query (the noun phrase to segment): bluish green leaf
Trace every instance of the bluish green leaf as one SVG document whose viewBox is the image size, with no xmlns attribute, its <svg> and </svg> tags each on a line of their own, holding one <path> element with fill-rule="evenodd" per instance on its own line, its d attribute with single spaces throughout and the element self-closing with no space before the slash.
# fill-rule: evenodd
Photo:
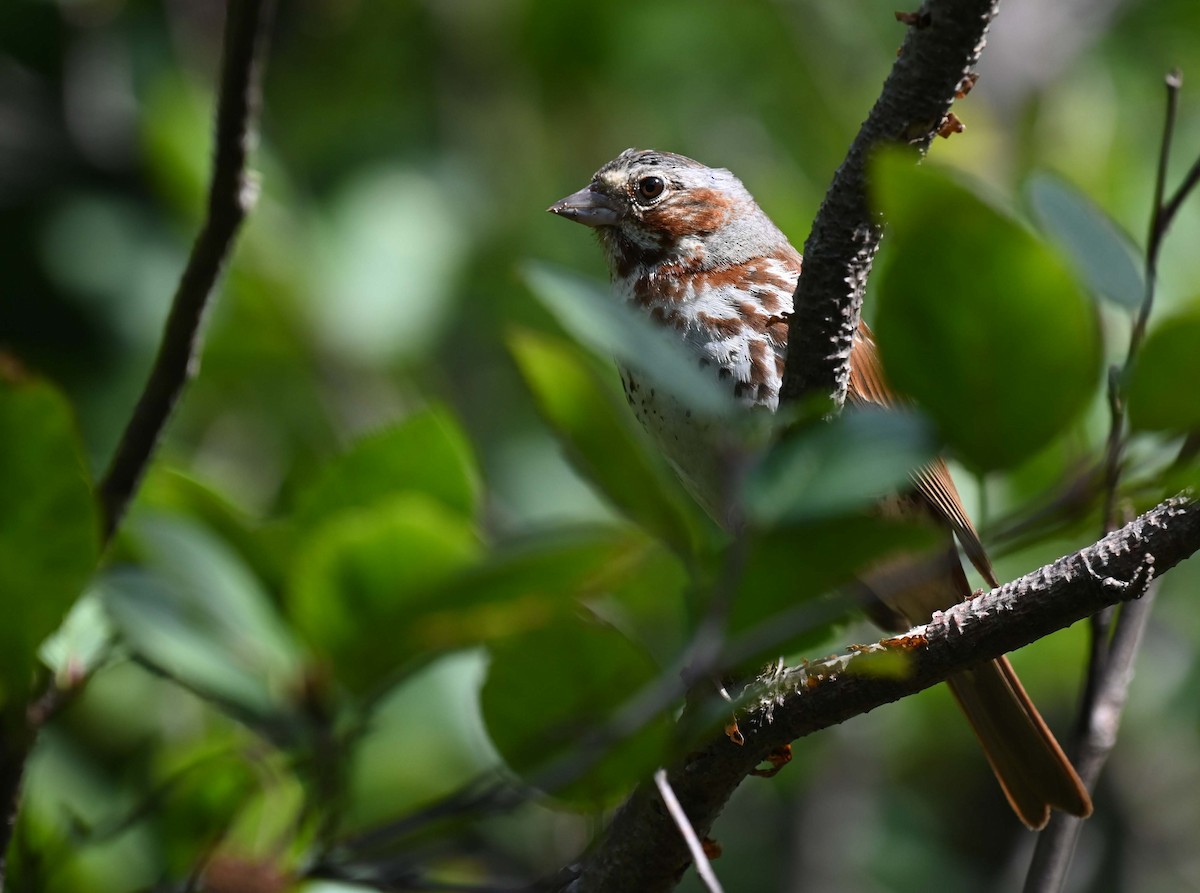
<svg viewBox="0 0 1200 893">
<path fill-rule="evenodd" d="M 616 299 L 608 289 L 576 275 L 543 264 L 528 263 L 523 272 L 534 294 L 572 336 L 605 360 L 613 358 L 644 373 L 696 412 L 712 417 L 735 416 L 740 410 L 729 392 L 721 387 L 715 376 L 700 367 L 696 356 L 690 353 L 677 336 L 667 332 Z"/>
<path fill-rule="evenodd" d="M 486 661 L 482 648 L 446 654 L 390 691 L 374 707 L 366 733 L 356 741 L 347 774 L 347 808 L 341 827 L 347 831 L 370 828 L 448 797 L 495 768 L 499 758 L 488 745 L 478 705 L 478 691 L 484 677 Z"/>
<path fill-rule="evenodd" d="M 232 705 L 248 716 L 264 716 L 280 712 L 300 690 L 301 652 L 259 582 L 227 547 L 191 521 L 148 513 L 133 520 L 130 532 L 136 549 L 142 553 L 145 568 L 119 568 L 102 578 L 98 589 L 110 619 L 124 642 L 137 653 L 202 695 Z"/>
<path fill-rule="evenodd" d="M 17 373 L 8 376 L 0 365 L 0 490 L 5 504 L 0 516 L 0 667 L 0 716 L 21 717 L 33 687 L 38 645 L 59 625 L 72 602 L 81 594 L 98 561 L 99 525 L 70 407 L 59 391 L 43 381 Z"/>
<path fill-rule="evenodd" d="M 691 501 L 672 474 L 648 453 L 646 440 L 632 428 L 635 423 L 628 410 L 601 380 L 587 362 L 566 343 L 527 331 L 510 335 L 508 345 L 527 384 L 534 395 L 540 413 L 566 446 L 569 459 L 617 508 L 682 553 L 690 552 L 695 541 L 696 517 Z"/>
<path fill-rule="evenodd" d="M 1026 190 L 1028 199 L 1042 230 L 1064 250 L 1078 273 L 1093 292 L 1127 309 L 1138 308 L 1144 296 L 1144 280 L 1142 267 L 1130 239 L 1109 216 L 1067 182 L 1055 176 L 1043 173 L 1030 178 Z"/>
<path fill-rule="evenodd" d="M 925 419 L 912 411 L 850 408 L 833 421 L 808 428 L 784 439 L 767 453 L 751 473 L 746 483 L 746 507 L 751 518 L 761 524 L 826 517 L 871 504 L 881 497 L 905 487 L 911 474 L 936 456 L 936 438 Z"/>
<path fill-rule="evenodd" d="M 977 472 L 1011 467 L 1036 453 L 1072 424 L 1097 390 L 1101 349 L 1096 309 L 1059 258 L 1027 229 L 979 197 L 955 179 L 929 165 L 914 167 L 909 157 L 884 154 L 874 168 L 875 200 L 888 222 L 887 260 L 880 272 L 876 326 L 886 374 L 898 390 L 916 399 L 960 458 Z"/>
</svg>

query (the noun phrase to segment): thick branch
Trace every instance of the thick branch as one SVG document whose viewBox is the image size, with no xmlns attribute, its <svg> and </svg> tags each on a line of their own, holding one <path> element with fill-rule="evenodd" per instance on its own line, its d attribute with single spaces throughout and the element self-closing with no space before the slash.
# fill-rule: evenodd
<svg viewBox="0 0 1200 893">
<path fill-rule="evenodd" d="M 870 212 L 867 199 L 867 166 L 872 149 L 883 143 L 907 144 L 922 154 L 943 123 L 960 88 L 981 54 L 987 29 L 996 12 L 1000 0 L 927 0 L 915 15 L 897 60 L 871 112 L 861 128 L 825 196 L 804 249 L 804 270 L 795 293 L 795 311 L 789 321 L 787 361 L 781 395 L 786 401 L 817 393 L 828 394 L 839 407 L 846 394 L 852 339 L 858 325 L 865 285 L 882 233 L 881 221 Z"/>
<path fill-rule="evenodd" d="M 217 279 L 231 251 L 237 231 L 256 200 L 256 188 L 247 170 L 247 157 L 254 141 L 260 96 L 260 78 L 267 26 L 274 0 L 231 0 L 227 9 L 215 136 L 214 168 L 206 216 L 177 289 L 151 374 L 99 488 L 106 541 L 114 533 L 143 475 L 168 420 L 188 380 L 198 369 L 202 323 Z"/>
<path fill-rule="evenodd" d="M 739 748 L 722 735 L 669 771 L 669 781 L 697 834 L 705 837 L 736 787 L 772 750 L 791 741 L 937 684 L 953 674 L 1021 647 L 1111 605 L 1140 597 L 1151 580 L 1200 549 L 1200 504 L 1175 497 L 1093 545 L 935 617 L 928 624 L 875 645 L 855 647 L 840 656 L 794 668 L 759 684 L 756 703 L 738 723 L 746 742 Z M 572 893 L 619 890 L 664 891 L 672 889 L 689 863 L 688 851 L 652 784 L 643 784 L 616 814 L 604 838 L 579 867 L 568 889 Z M 855 670 L 881 655 L 903 655 L 910 669 L 906 674 L 889 676 Z"/>
</svg>

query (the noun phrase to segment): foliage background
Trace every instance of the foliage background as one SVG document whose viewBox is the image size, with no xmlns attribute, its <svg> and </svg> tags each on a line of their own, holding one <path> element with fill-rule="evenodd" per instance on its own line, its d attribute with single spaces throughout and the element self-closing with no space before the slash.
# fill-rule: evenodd
<svg viewBox="0 0 1200 893">
<path fill-rule="evenodd" d="M 212 626 L 246 624 L 254 678 L 287 677 L 298 658 L 288 625 L 305 627 L 286 604 L 294 562 L 319 560 L 272 545 L 292 534 L 314 478 L 358 438 L 439 403 L 464 425 L 483 485 L 473 548 L 489 549 L 567 524 L 620 524 L 612 508 L 574 472 L 537 414 L 504 344 L 513 327 L 558 331 L 516 271 L 525 258 L 547 259 L 600 278 L 603 262 L 587 235 L 542 212 L 550 202 L 583 185 L 596 167 L 628 145 L 664 147 L 736 170 L 774 219 L 800 245 L 826 185 L 890 67 L 902 34 L 888 3 L 791 0 L 572 3 L 547 0 L 304 0 L 281 8 L 265 84 L 261 202 L 243 235 L 210 324 L 202 372 L 187 394 L 111 566 L 147 567 L 221 594 Z M 0 6 L 0 346 L 62 387 L 73 404 L 92 473 L 101 471 L 141 384 L 203 203 L 220 14 L 216 4 L 191 0 L 9 0 Z M 136 890 L 194 863 L 199 845 L 233 823 L 231 849 L 262 859 L 283 847 L 306 773 L 203 699 L 127 657 L 112 661 L 39 741 L 18 843 L 54 855 L 22 866 L 30 890 Z M 726 854 L 716 866 L 730 889 L 919 890 L 937 876 L 951 889 L 1010 889 L 1032 842 L 1013 822 L 947 693 L 940 688 L 798 743 L 795 763 L 771 783 L 746 783 L 717 829 Z M 1191 0 L 1063 2 L 1005 0 L 973 93 L 957 110 L 968 131 L 933 148 L 932 156 L 986 181 L 1017 204 L 1031 171 L 1058 171 L 1142 240 L 1160 125 L 1162 72 L 1178 64 L 1185 72 L 1180 158 L 1200 147 L 1200 104 L 1185 78 L 1200 78 L 1200 8 Z M 1200 692 L 1193 563 L 1168 577 L 1141 661 L 1125 726 L 1078 854 L 1079 889 L 1156 891 L 1200 888 Z M 437 658 L 385 694 L 369 735 L 353 756 L 344 824 L 360 829 L 435 799 L 497 761 L 475 706 L 485 658 L 472 648 Z M 527 877 L 558 868 L 581 849 L 597 819 L 535 804 L 469 830 L 470 847 L 431 855 L 450 878 Z M 982 490 L 961 479 L 982 526 L 1048 489 L 1102 442 L 1107 417 L 1101 400 L 1068 438 Z M 1022 675 L 1055 729 L 1067 730 L 1087 643 L 1077 628 L 1018 654 Z M 1200 208 L 1186 207 L 1162 256 L 1160 313 L 1194 307 L 1200 281 Z M 1005 580 L 1095 538 L 1090 526 L 1003 557 L 997 568 Z M 121 632 L 144 629 L 143 652 L 180 650 L 134 601 Z M 230 630 L 199 637 L 196 674 L 220 674 Z M 673 589 L 670 601 L 641 615 L 662 625 L 664 654 L 679 644 L 681 606 Z M 73 627 L 82 642 L 97 642 L 106 623 L 95 604 Z M 371 654 L 347 649 L 338 671 L 371 679 Z M 1103 315 L 1111 354 L 1124 348 L 1126 319 L 1110 309 Z M 1179 382 L 1179 400 L 1194 401 L 1194 382 Z"/>
</svg>

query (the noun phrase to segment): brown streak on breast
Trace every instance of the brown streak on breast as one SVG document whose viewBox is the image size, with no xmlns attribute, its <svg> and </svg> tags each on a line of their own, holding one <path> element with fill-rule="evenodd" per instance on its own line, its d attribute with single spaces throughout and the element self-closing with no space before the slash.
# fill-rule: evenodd
<svg viewBox="0 0 1200 893">
<path fill-rule="evenodd" d="M 778 289 L 772 288 L 755 288 L 750 291 L 759 299 L 763 309 L 769 314 L 777 315 L 779 311 L 783 309 L 785 305 L 780 295 L 785 292 L 789 292 L 786 283 Z"/>
<path fill-rule="evenodd" d="M 751 362 L 750 373 L 750 382 L 759 388 L 759 399 L 763 397 L 762 388 L 769 387 L 774 367 L 772 363 L 773 353 L 764 339 L 754 339 L 749 342 L 749 353 Z"/>
<path fill-rule="evenodd" d="M 754 332 L 768 335 L 772 342 L 781 346 L 787 345 L 787 317 L 779 315 L 769 315 L 763 312 L 761 306 L 752 301 L 743 301 L 738 304 L 738 311 L 746 326 Z"/>
<path fill-rule="evenodd" d="M 738 304 L 738 312 L 746 327 L 755 332 L 761 334 L 766 331 L 766 323 L 769 317 L 762 313 L 758 304 L 752 301 L 743 301 Z"/>
<path fill-rule="evenodd" d="M 748 293 L 756 299 L 763 310 L 770 314 L 776 314 L 783 310 L 785 305 L 781 295 L 791 295 L 794 285 L 790 277 L 763 269 L 761 259 L 741 264 L 709 270 L 702 273 L 704 285 L 714 289 L 730 288 Z"/>
<path fill-rule="evenodd" d="M 695 315 L 698 322 L 723 338 L 733 337 L 741 333 L 743 329 L 743 320 L 736 317 L 717 317 L 707 313 L 700 312 Z"/>
<path fill-rule="evenodd" d="M 650 312 L 651 319 L 657 324 L 678 329 L 684 328 L 684 321 L 676 312 L 667 310 L 663 306 L 659 305 L 652 308 Z"/>
<path fill-rule="evenodd" d="M 623 279 L 632 275 L 638 268 L 647 269 L 654 267 L 662 261 L 665 251 L 660 248 L 649 248 L 638 244 L 618 234 L 608 232 L 611 228 L 602 228 L 599 232 L 600 239 L 609 254 L 611 264 L 617 278 Z"/>
<path fill-rule="evenodd" d="M 657 303 L 678 303 L 686 291 L 687 275 L 678 264 L 671 264 L 659 268 L 652 273 L 644 275 L 635 282 L 633 288 L 634 304 L 644 307 Z"/>
<path fill-rule="evenodd" d="M 768 337 L 772 340 L 774 344 L 780 347 L 785 347 L 788 340 L 788 321 L 786 316 L 772 316 L 767 319 L 766 330 Z"/>
</svg>

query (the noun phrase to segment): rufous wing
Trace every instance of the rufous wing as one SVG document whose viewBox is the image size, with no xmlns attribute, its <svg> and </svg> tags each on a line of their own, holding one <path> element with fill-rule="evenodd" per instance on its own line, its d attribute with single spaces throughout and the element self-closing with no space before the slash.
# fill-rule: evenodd
<svg viewBox="0 0 1200 893">
<path fill-rule="evenodd" d="M 1093 808 L 1087 790 L 1023 688 L 1007 658 L 999 658 L 946 680 L 966 715 L 1013 810 L 1025 825 L 1037 829 L 1045 826 L 1052 806 L 1081 818 L 1090 814 Z M 992 586 L 999 585 L 977 533 L 966 512 L 945 463 L 939 459 L 913 474 L 914 491 L 932 516 L 954 532 L 973 565 Z M 933 611 L 945 609 L 972 596 L 971 588 L 956 556 L 948 553 L 948 560 L 924 561 L 925 566 L 938 569 L 933 575 L 914 574 L 919 583 L 896 591 L 875 593 L 893 610 L 915 625 L 927 621 Z M 855 404 L 895 405 L 900 401 L 888 387 L 871 331 L 861 323 L 852 350 L 848 399 Z"/>
</svg>

